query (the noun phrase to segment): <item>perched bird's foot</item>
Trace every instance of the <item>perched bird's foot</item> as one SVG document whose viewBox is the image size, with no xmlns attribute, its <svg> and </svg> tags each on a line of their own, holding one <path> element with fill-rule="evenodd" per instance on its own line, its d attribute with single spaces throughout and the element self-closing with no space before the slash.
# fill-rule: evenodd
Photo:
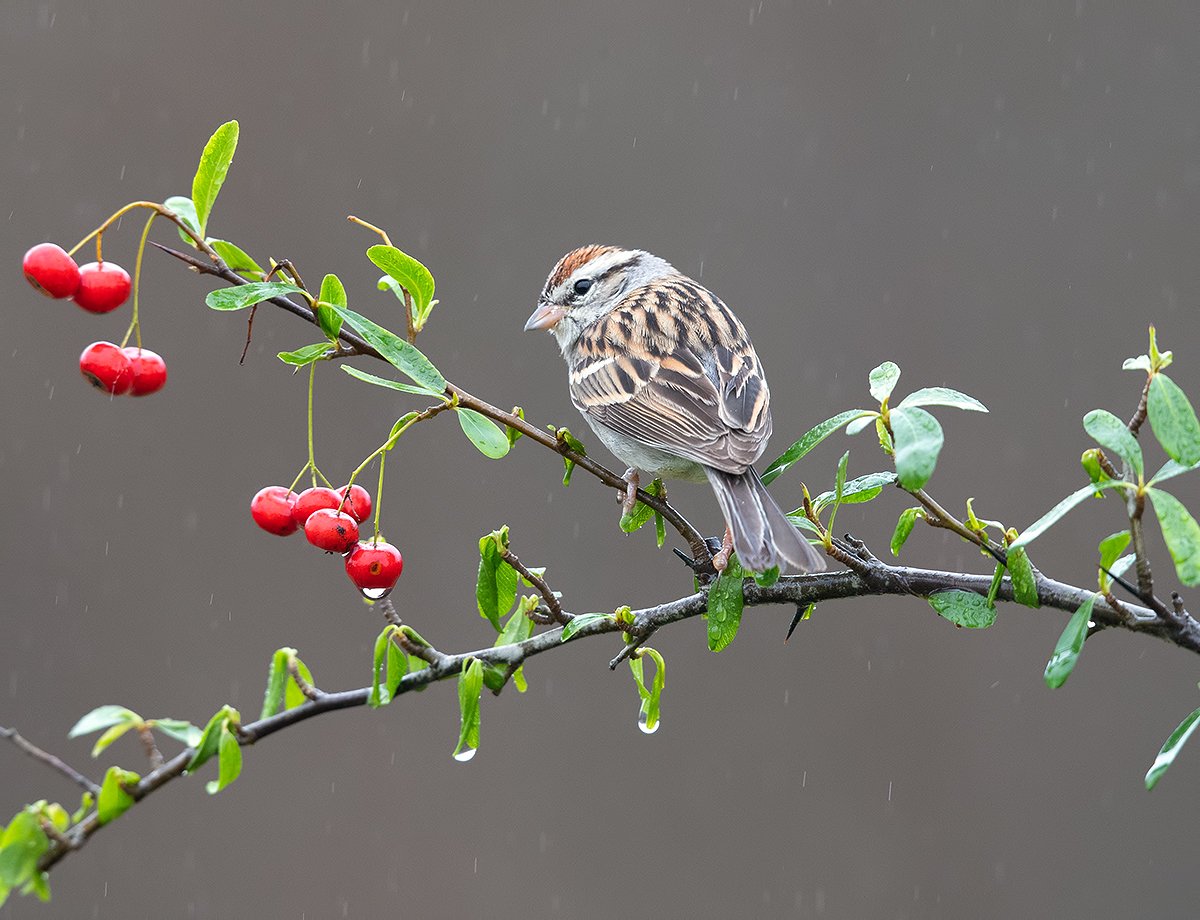
<svg viewBox="0 0 1200 920">
<path fill-rule="evenodd" d="M 718 573 L 723 572 L 727 566 L 733 549 L 733 544 L 732 535 L 728 526 L 722 539 L 720 548 L 714 555 L 712 561 L 713 566 Z"/>
<path fill-rule="evenodd" d="M 640 484 L 639 474 L 636 469 L 631 467 L 625 473 L 622 478 L 626 481 L 626 488 L 623 496 L 619 495 L 622 505 L 622 517 L 632 515 L 637 499 L 637 494 Z"/>
</svg>

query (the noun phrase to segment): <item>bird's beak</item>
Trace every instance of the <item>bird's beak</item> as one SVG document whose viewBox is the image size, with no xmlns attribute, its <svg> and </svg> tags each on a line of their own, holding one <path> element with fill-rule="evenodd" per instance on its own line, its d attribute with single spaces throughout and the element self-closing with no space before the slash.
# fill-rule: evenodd
<svg viewBox="0 0 1200 920">
<path fill-rule="evenodd" d="M 524 327 L 524 331 L 553 329 L 565 316 L 565 310 L 560 306 L 546 302 L 540 303 L 528 319 Z"/>
</svg>

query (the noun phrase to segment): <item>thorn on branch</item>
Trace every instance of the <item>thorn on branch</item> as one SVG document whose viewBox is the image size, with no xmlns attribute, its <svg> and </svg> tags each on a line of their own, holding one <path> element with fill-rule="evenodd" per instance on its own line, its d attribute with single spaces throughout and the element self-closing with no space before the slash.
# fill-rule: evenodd
<svg viewBox="0 0 1200 920">
<path fill-rule="evenodd" d="M 804 618 L 804 612 L 808 609 L 808 605 L 798 605 L 787 631 L 785 638 L 785 643 L 789 641 L 791 636 L 798 625 Z"/>
</svg>

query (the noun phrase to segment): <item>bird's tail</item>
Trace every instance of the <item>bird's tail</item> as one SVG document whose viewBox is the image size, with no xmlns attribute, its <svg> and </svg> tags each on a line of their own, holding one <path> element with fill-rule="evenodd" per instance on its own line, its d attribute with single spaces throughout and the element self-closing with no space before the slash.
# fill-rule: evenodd
<svg viewBox="0 0 1200 920">
<path fill-rule="evenodd" d="M 787 565 L 802 573 L 825 570 L 825 560 L 795 528 L 769 493 L 755 470 L 751 468 L 738 475 L 707 467 L 706 472 L 733 538 L 733 546 L 742 565 L 749 570 L 761 572 L 778 565 L 782 570 Z"/>
</svg>

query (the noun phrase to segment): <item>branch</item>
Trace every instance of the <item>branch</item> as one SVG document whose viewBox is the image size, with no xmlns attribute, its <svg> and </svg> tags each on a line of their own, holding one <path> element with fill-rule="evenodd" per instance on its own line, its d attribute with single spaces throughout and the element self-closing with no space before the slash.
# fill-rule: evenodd
<svg viewBox="0 0 1200 920">
<path fill-rule="evenodd" d="M 855 555 L 859 570 L 784 577 L 770 587 L 760 587 L 750 578 L 743 582 L 745 607 L 785 605 L 789 610 L 829 600 L 878 595 L 914 595 L 922 597 L 954 588 L 986 594 L 992 577 L 885 564 L 850 537 L 842 553 Z M 429 667 L 404 675 L 392 699 L 430 684 L 460 675 L 464 661 L 471 658 L 506 667 L 510 672 L 530 657 L 563 647 L 561 626 L 516 643 L 453 654 L 436 653 Z M 626 656 L 656 631 L 668 625 L 707 613 L 707 590 L 637 611 L 624 623 L 605 617 L 587 623 L 574 634 L 572 640 L 610 633 L 627 633 L 631 638 L 617 660 Z M 1152 635 L 1200 654 L 1200 625 L 1193 621 L 1167 623 L 1146 607 L 1122 603 L 1115 607 L 1103 596 L 1097 599 L 1091 615 L 1098 627 L 1118 627 Z M 370 687 L 337 692 L 321 692 L 300 706 L 242 726 L 237 736 L 241 745 L 248 746 L 279 731 L 324 713 L 368 704 Z M 1038 598 L 1043 607 L 1073 612 L 1095 592 L 1042 577 L 1038 578 Z M 48 870 L 102 828 L 95 811 L 64 834 L 65 842 L 53 841 L 39 863 L 40 870 Z M 195 750 L 188 748 L 154 770 L 127 791 L 137 802 L 183 773 Z M 97 787 L 54 757 L 20 739 L 17 744 L 94 792 Z M 1013 600 L 1012 582 L 1006 578 L 998 591 L 997 600 Z M 20 737 L 13 729 L 0 729 L 0 733 L 14 740 Z"/>
<path fill-rule="evenodd" d="M 43 750 L 27 740 L 17 732 L 15 728 L 7 728 L 0 725 L 0 736 L 9 740 L 19 749 L 34 759 L 47 765 L 56 770 L 94 796 L 98 796 L 101 787 L 58 757 Z"/>
<path fill-rule="evenodd" d="M 448 381 L 445 392 L 458 403 L 518 432 L 569 460 L 607 485 L 623 492 L 628 484 L 623 477 L 587 456 L 574 450 L 567 444 L 546 430 L 536 427 L 518 416 L 490 404 Z M 711 560 L 711 554 L 704 539 L 679 511 L 664 500 L 639 488 L 637 499 L 660 514 L 687 542 L 696 560 Z M 197 272 L 218 277 L 233 286 L 250 283 L 222 264 L 214 264 L 151 241 L 157 248 L 187 264 Z M 347 347 L 339 349 L 332 357 L 339 358 L 366 356 L 385 361 L 379 352 L 352 330 L 344 326 L 338 337 Z M 319 325 L 313 308 L 281 296 L 266 301 L 314 325 Z"/>
</svg>

